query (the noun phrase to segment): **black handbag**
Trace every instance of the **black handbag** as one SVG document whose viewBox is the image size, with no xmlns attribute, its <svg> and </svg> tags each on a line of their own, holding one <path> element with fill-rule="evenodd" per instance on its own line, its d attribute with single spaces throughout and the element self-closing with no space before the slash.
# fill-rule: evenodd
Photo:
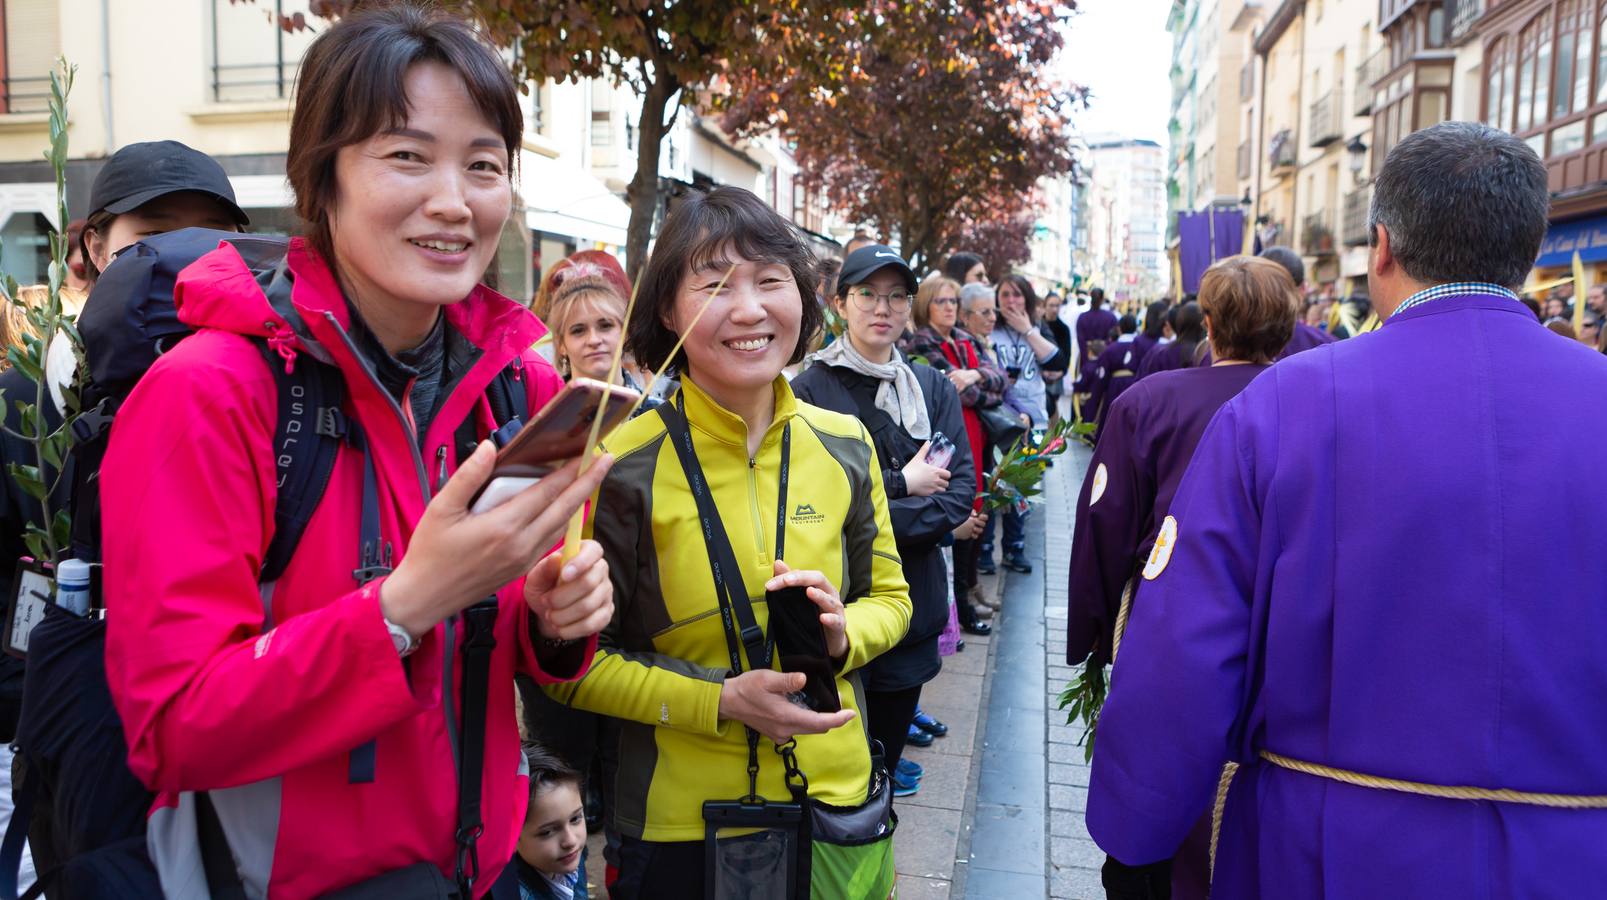
<svg viewBox="0 0 1607 900">
<path fill-rule="evenodd" d="M 1019 415 L 1006 404 L 1001 403 L 991 407 L 980 408 L 976 411 L 986 433 L 990 444 L 1002 451 L 1006 451 L 1017 443 L 1027 433 L 1027 426 L 1022 423 Z"/>
</svg>

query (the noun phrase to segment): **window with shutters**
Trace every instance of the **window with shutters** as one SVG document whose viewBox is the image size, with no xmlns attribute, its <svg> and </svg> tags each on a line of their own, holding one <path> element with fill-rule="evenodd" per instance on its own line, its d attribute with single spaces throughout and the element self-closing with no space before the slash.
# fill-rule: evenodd
<svg viewBox="0 0 1607 900">
<path fill-rule="evenodd" d="M 59 28 L 59 0 L 4 0 L 0 7 L 3 12 L 3 66 L 0 73 L 0 113 L 40 113 L 48 111 L 49 87 L 49 74 L 61 50 Z"/>
<path fill-rule="evenodd" d="M 309 0 L 260 0 L 250 3 L 210 0 L 211 18 L 211 97 L 219 103 L 283 100 L 290 98 L 299 62 L 323 23 L 309 11 Z M 283 28 L 281 23 L 298 21 L 311 27 Z M 15 0 L 5 0 L 8 7 Z"/>
</svg>

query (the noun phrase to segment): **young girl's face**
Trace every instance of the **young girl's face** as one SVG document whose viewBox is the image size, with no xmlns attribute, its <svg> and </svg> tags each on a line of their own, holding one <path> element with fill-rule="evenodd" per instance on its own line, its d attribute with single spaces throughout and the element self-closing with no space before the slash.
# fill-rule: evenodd
<svg viewBox="0 0 1607 900">
<path fill-rule="evenodd" d="M 539 791 L 531 800 L 516 851 L 526 863 L 541 872 L 554 875 L 572 872 L 578 868 L 587 837 L 585 819 L 580 792 L 576 784 L 560 783 Z"/>
</svg>

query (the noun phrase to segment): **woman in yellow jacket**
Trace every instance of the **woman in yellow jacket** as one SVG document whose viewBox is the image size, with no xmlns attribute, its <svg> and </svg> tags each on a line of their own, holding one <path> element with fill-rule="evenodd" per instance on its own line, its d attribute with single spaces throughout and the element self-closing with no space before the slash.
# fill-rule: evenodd
<svg viewBox="0 0 1607 900">
<path fill-rule="evenodd" d="M 610 897 L 704 897 L 703 801 L 736 799 L 749 793 L 747 727 L 760 733 L 758 793 L 771 801 L 791 800 L 775 745 L 796 737 L 796 758 L 812 798 L 841 807 L 865 803 L 872 773 L 858 668 L 900 642 L 912 614 L 873 445 L 858 420 L 797 401 L 780 372 L 801 359 L 823 316 L 815 297 L 815 258 L 793 227 L 747 190 L 725 187 L 682 200 L 666 223 L 641 281 L 626 341 L 638 360 L 658 371 L 679 335 L 714 295 L 675 363 L 682 385 L 670 403 L 685 414 L 695 451 L 760 626 L 768 621 L 765 591 L 802 586 L 818 608 L 843 710 L 815 713 L 787 699 L 803 687 L 804 676 L 766 668 L 734 674 L 707 546 L 694 497 L 663 415 L 646 414 L 622 426 L 607 443 L 616 460 L 600 491 L 592 533 L 605 549 L 615 589 L 616 616 L 602 635 L 593 669 L 581 680 L 551 690 L 561 702 L 623 719 L 610 822 L 620 841 Z M 774 558 L 779 524 L 784 523 L 784 560 Z M 789 487 L 780 491 L 784 464 Z"/>
</svg>

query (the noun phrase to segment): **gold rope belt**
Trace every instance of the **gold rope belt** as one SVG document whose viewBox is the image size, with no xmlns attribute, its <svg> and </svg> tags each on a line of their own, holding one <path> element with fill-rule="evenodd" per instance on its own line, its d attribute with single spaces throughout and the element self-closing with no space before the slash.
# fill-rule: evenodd
<svg viewBox="0 0 1607 900">
<path fill-rule="evenodd" d="M 1579 795 L 1482 788 L 1469 786 L 1448 786 L 1370 775 L 1290 758 L 1262 749 L 1259 757 L 1279 767 L 1352 785 L 1446 799 L 1513 803 L 1563 809 L 1607 809 L 1607 795 Z"/>
</svg>

